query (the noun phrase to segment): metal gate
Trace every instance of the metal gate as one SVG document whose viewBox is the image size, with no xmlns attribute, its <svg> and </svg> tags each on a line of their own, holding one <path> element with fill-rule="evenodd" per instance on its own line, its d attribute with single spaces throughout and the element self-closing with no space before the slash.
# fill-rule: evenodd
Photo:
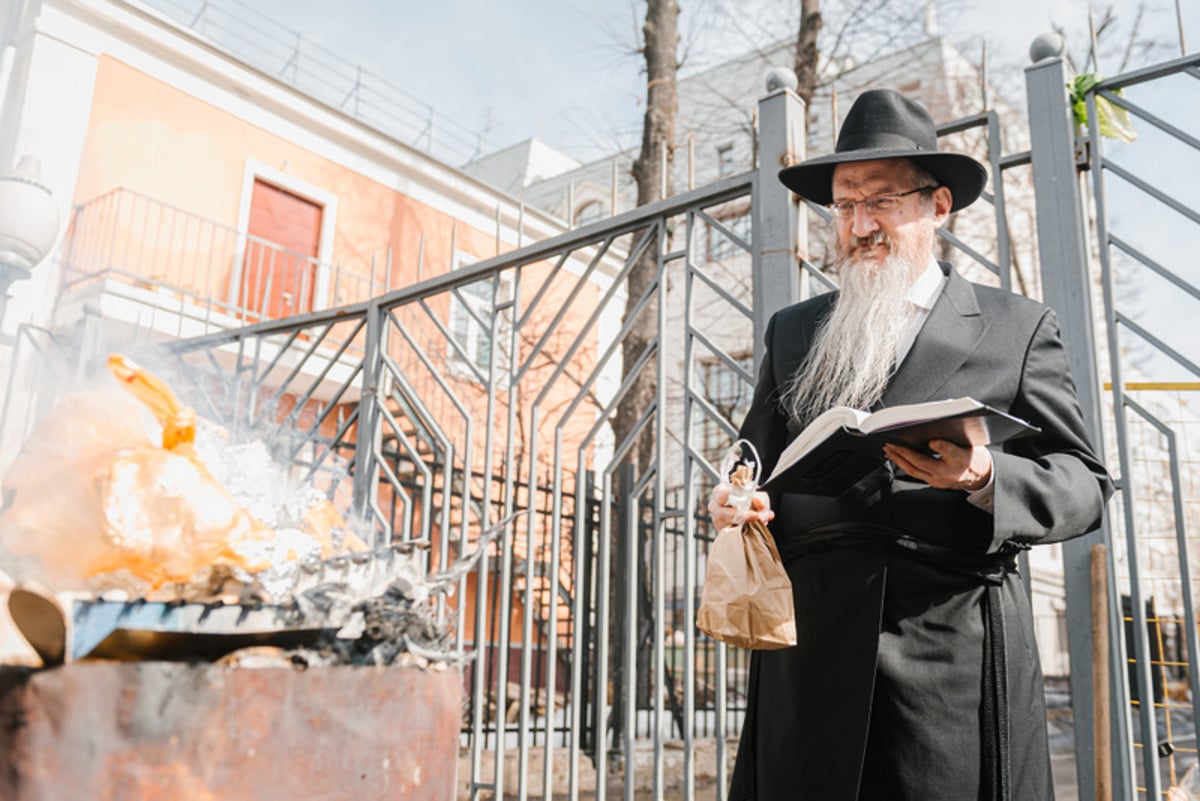
<svg viewBox="0 0 1200 801">
<path fill-rule="evenodd" d="M 1195 98 L 1200 97 L 1200 56 L 1193 55 L 1102 81 L 1080 95 L 1087 117 L 1076 138 L 1062 90 L 1066 78 L 1061 61 L 1053 58 L 1028 69 L 1029 104 L 1046 300 L 1064 313 L 1064 326 L 1077 359 L 1095 359 L 1076 373 L 1082 397 L 1102 438 L 1117 486 L 1105 533 L 1066 547 L 1068 611 L 1073 638 L 1071 654 L 1081 798 L 1095 798 L 1095 786 L 1110 780 L 1114 798 L 1158 798 L 1197 757 L 1196 724 L 1200 717 L 1195 567 L 1200 559 L 1200 540 L 1195 519 L 1200 462 L 1197 410 L 1192 406 L 1200 389 L 1200 362 L 1188 321 L 1200 296 L 1194 265 L 1195 246 L 1200 243 L 1200 143 Z M 1107 615 L 1107 636 L 1089 637 L 1087 577 L 1099 565 L 1107 572 Z M 1091 703 L 1107 692 L 1111 699 L 1111 742 L 1092 741 Z M 1109 116 L 1124 111 L 1138 137 L 1132 143 L 1112 139 Z M 1104 640 L 1109 644 L 1107 686 L 1094 687 L 1087 664 L 1104 662 Z M 1103 541 L 1108 547 L 1101 566 L 1088 546 Z M 1093 744 L 1102 758 L 1093 765 Z"/>
</svg>

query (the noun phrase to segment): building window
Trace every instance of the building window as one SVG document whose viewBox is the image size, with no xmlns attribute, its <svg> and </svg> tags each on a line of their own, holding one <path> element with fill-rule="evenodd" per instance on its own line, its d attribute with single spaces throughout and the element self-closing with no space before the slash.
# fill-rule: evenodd
<svg viewBox="0 0 1200 801">
<path fill-rule="evenodd" d="M 725 361 L 717 358 L 709 358 L 700 361 L 701 390 L 704 398 L 736 429 L 740 427 L 749 408 L 753 390 L 752 382 L 748 381 Z M 700 421 L 698 449 L 711 464 L 717 464 L 732 442 L 731 437 L 716 421 L 706 415 L 702 415 Z M 751 352 L 732 357 L 733 361 L 748 374 L 753 372 L 753 357 Z"/>
<path fill-rule="evenodd" d="M 491 277 L 460 286 L 450 297 L 449 330 L 457 347 L 450 346 L 451 363 L 461 367 L 472 366 L 486 377 L 490 372 L 494 355 L 498 353 L 503 357 L 505 352 L 506 332 L 511 331 L 511 319 L 508 309 L 497 310 L 497 306 L 511 298 L 511 280 L 503 275 L 498 283 Z M 498 366 L 504 369 L 506 360 L 502 359 Z M 498 341 L 493 341 L 493 327 Z M 494 327 L 493 318 L 498 318 Z"/>
<path fill-rule="evenodd" d="M 575 226 L 582 226 L 599 220 L 603 217 L 604 211 L 603 205 L 600 201 L 595 200 L 584 203 L 575 214 L 574 221 Z"/>
<path fill-rule="evenodd" d="M 717 148 L 717 170 L 718 176 L 722 176 L 731 175 L 734 170 L 734 148 L 732 144 L 726 144 Z"/>
<path fill-rule="evenodd" d="M 706 248 L 708 260 L 713 261 L 729 258 L 740 255 L 747 255 L 747 252 L 724 231 L 715 226 L 710 224 L 707 229 L 707 237 Z M 747 243 L 751 242 L 752 230 L 751 217 L 748 208 L 737 215 L 719 218 L 720 224 Z"/>
</svg>

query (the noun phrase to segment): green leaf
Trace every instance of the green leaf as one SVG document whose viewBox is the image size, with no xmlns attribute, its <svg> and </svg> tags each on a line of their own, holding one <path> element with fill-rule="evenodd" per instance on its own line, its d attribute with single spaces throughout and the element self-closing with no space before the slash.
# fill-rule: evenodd
<svg viewBox="0 0 1200 801">
<path fill-rule="evenodd" d="M 1097 128 L 1101 136 L 1126 142 L 1132 142 L 1137 136 L 1127 111 L 1101 96 L 1096 96 L 1095 103 L 1098 120 Z M 1074 118 L 1078 126 L 1088 127 L 1087 96 L 1102 81 L 1102 77 L 1095 73 L 1085 73 L 1077 76 L 1067 84 Z M 1113 95 L 1122 96 L 1121 90 L 1114 90 Z"/>
</svg>

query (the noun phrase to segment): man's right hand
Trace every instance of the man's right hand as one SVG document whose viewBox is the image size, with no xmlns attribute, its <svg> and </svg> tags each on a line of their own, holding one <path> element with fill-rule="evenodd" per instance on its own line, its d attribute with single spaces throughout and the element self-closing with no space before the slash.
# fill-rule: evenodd
<svg viewBox="0 0 1200 801">
<path fill-rule="evenodd" d="M 707 507 L 714 524 L 718 530 L 723 529 L 738 522 L 744 523 L 757 520 L 765 524 L 774 519 L 774 513 L 771 509 L 769 497 L 765 492 L 755 492 L 752 497 L 750 509 L 746 512 L 740 521 L 736 520 L 737 510 L 730 506 L 725 505 L 730 493 L 729 487 L 724 486 L 717 486 L 711 492 Z"/>
</svg>

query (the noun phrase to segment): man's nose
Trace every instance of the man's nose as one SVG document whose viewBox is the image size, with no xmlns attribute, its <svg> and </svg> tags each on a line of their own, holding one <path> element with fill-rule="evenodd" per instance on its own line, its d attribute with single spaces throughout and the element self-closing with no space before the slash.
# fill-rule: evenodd
<svg viewBox="0 0 1200 801">
<path fill-rule="evenodd" d="M 868 211 L 865 203 L 857 203 L 854 208 L 854 213 L 851 219 L 851 233 L 857 237 L 863 237 L 873 232 L 879 228 L 878 222 L 873 214 Z"/>
</svg>

